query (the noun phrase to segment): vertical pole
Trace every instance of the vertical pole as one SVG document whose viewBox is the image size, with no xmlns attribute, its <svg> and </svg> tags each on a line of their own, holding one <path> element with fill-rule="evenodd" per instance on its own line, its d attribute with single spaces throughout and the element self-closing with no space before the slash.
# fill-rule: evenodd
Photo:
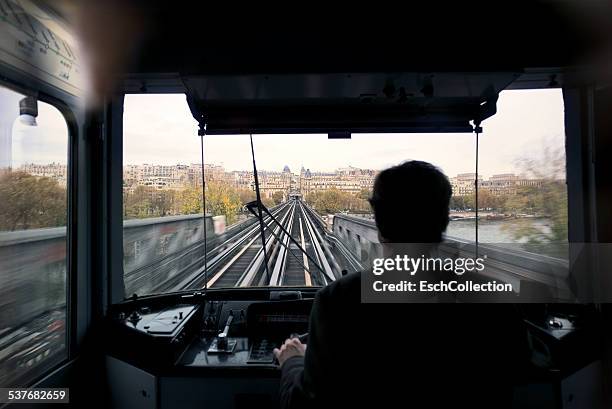
<svg viewBox="0 0 612 409">
<path fill-rule="evenodd" d="M 479 254 L 478 250 L 479 242 L 479 234 L 478 230 L 479 224 L 479 213 L 478 190 L 478 185 L 479 163 L 479 134 L 481 131 L 480 124 L 479 122 L 475 124 L 475 162 L 475 243 L 476 259 Z"/>
<path fill-rule="evenodd" d="M 201 141 L 201 165 L 202 187 L 202 198 L 203 220 L 203 224 L 204 232 L 203 230 L 204 248 L 204 289 L 206 293 L 207 287 L 208 278 L 207 263 L 207 234 L 206 211 L 206 193 L 205 189 L 206 185 L 205 178 L 204 153 L 204 136 L 206 132 L 206 124 L 200 123 L 198 134 L 199 134 Z"/>
<path fill-rule="evenodd" d="M 260 232 L 261 236 L 263 253 L 264 257 L 264 264 L 266 273 L 267 281 L 269 284 L 270 276 L 268 265 L 268 259 L 266 251 L 264 225 L 262 209 L 262 205 L 257 171 L 256 164 L 252 134 L 250 134 L 250 140 L 252 155 L 253 166 L 254 178 L 256 193 L 256 197 L 258 208 L 258 213 L 260 228 Z"/>
</svg>

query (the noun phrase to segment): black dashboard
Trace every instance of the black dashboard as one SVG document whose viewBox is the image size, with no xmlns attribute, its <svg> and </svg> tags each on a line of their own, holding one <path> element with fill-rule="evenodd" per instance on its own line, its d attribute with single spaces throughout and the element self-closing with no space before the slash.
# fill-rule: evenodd
<svg viewBox="0 0 612 409">
<path fill-rule="evenodd" d="M 263 287 L 174 294 L 137 298 L 112 306 L 107 316 L 103 344 L 112 407 L 164 408 L 169 407 L 276 407 L 280 372 L 272 350 L 288 338 L 297 337 L 307 344 L 309 319 L 316 289 L 288 290 L 271 290 Z M 584 320 L 591 315 L 587 306 L 556 306 L 554 315 L 545 305 L 522 305 L 532 348 L 532 361 L 536 364 L 520 394 L 526 397 L 538 395 L 549 396 L 549 392 L 537 385 L 559 385 L 577 377 L 593 376 L 594 366 L 584 366 L 595 359 L 587 346 L 593 344 L 593 324 Z"/>
<path fill-rule="evenodd" d="M 107 317 L 106 362 L 112 402 L 120 407 L 155 407 L 176 406 L 176 399 L 181 400 L 181 407 L 198 407 L 213 402 L 231 407 L 264 403 L 273 405 L 277 392 L 280 373 L 272 351 L 288 338 L 297 336 L 306 344 L 310 311 L 316 290 L 292 291 L 275 291 L 260 289 L 231 290 L 202 293 L 175 294 L 131 300 L 112 307 Z"/>
</svg>

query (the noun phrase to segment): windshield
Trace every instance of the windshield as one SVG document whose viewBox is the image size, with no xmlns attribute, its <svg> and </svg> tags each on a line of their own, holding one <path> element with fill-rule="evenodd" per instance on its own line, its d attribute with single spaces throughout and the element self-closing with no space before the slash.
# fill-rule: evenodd
<svg viewBox="0 0 612 409">
<path fill-rule="evenodd" d="M 256 199 L 250 135 L 208 135 L 204 137 L 204 173 L 197 125 L 182 94 L 125 96 L 123 174 L 124 264 L 126 296 L 150 294 L 200 288 L 275 286 L 322 286 L 344 275 L 362 268 L 363 252 L 379 240 L 368 200 L 377 174 L 385 168 L 410 160 L 428 161 L 441 169 L 449 178 L 453 191 L 446 239 L 494 244 L 514 243 L 520 251 L 563 261 L 567 256 L 563 246 L 545 247 L 545 243 L 567 243 L 567 198 L 565 180 L 563 102 L 561 90 L 502 91 L 498 103 L 498 113 L 482 123 L 484 131 L 479 140 L 479 173 L 475 175 L 476 153 L 475 134 L 353 134 L 350 139 L 329 139 L 327 135 L 252 135 L 262 203 L 270 210 L 261 223 L 244 205 Z M 206 223 L 203 217 L 202 173 L 205 180 Z"/>
</svg>

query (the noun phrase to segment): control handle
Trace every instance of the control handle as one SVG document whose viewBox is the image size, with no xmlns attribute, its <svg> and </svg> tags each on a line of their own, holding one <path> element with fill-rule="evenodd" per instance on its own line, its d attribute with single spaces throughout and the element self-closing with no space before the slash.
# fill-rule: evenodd
<svg viewBox="0 0 612 409">
<path fill-rule="evenodd" d="M 219 349 L 223 349 L 227 348 L 228 343 L 227 342 L 227 337 L 230 326 L 233 320 L 233 314 L 231 311 L 226 322 L 223 332 L 219 333 L 217 337 L 217 345 Z"/>
<path fill-rule="evenodd" d="M 307 343 L 309 333 L 308 332 L 304 333 L 305 334 L 292 333 L 289 338 L 298 338 L 298 340 L 302 343 Z"/>
</svg>

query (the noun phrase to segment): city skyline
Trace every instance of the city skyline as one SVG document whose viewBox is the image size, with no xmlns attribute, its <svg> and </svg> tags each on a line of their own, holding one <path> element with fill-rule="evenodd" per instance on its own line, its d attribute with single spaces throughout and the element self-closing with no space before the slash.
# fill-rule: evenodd
<svg viewBox="0 0 612 409">
<path fill-rule="evenodd" d="M 262 169 L 280 169 L 287 164 L 292 170 L 304 167 L 326 171 L 349 165 L 360 168 L 381 169 L 412 159 L 429 161 L 451 175 L 474 169 L 475 155 L 475 137 L 471 133 L 448 134 L 415 134 L 353 134 L 351 139 L 329 140 L 325 134 L 302 135 L 253 135 L 257 166 Z M 480 171 L 484 174 L 495 174 L 519 171 L 517 161 L 525 158 L 540 159 L 544 150 L 550 147 L 563 149 L 564 145 L 563 99 L 560 89 L 505 91 L 500 94 L 497 114 L 483 122 L 484 131 L 480 138 Z M 124 164 L 153 163 L 170 165 L 177 162 L 200 163 L 200 140 L 197 136 L 197 126 L 188 109 L 184 95 L 139 95 L 126 95 L 124 118 Z M 206 135 L 205 140 L 205 162 L 222 163 L 228 169 L 248 169 L 252 162 L 249 135 Z"/>
<path fill-rule="evenodd" d="M 276 193 L 280 193 L 285 197 L 292 192 L 298 192 L 304 195 L 314 192 L 326 191 L 334 188 L 348 193 L 357 194 L 372 189 L 378 170 L 351 167 L 338 169 L 333 172 L 318 172 L 301 168 L 299 173 L 292 172 L 288 166 L 284 166 L 283 171 L 272 171 L 258 170 L 260 190 L 265 197 L 270 198 Z M 147 187 L 156 190 L 178 190 L 201 186 L 202 182 L 201 166 L 197 164 L 187 165 L 159 165 L 146 164 L 123 166 L 123 187 L 125 192 L 133 192 L 139 187 Z M 478 186 L 496 196 L 500 195 L 515 194 L 523 187 L 541 187 L 545 180 L 512 173 L 502 173 L 485 178 L 478 174 Z M 254 186 L 253 171 L 229 171 L 218 165 L 208 165 L 205 174 L 207 183 L 220 182 L 238 189 L 252 190 Z M 453 196 L 468 196 L 474 193 L 476 174 L 471 172 L 449 176 Z"/>
<path fill-rule="evenodd" d="M 47 172 L 50 176 L 55 176 L 52 172 L 56 169 L 61 169 L 60 174 L 65 177 L 67 171 L 67 167 L 65 163 L 54 162 L 48 163 L 36 163 L 32 162 L 23 164 L 16 168 L 11 168 L 15 171 L 22 170 L 37 176 L 46 176 L 41 173 Z M 300 168 L 300 171 L 294 171 L 289 168 L 292 175 L 299 176 L 302 170 L 311 172 L 313 174 L 332 174 L 342 170 L 353 169 L 363 171 L 369 171 L 378 172 L 384 169 L 375 169 L 361 168 L 348 165 L 334 169 L 330 171 L 306 168 Z M 201 165 L 198 163 L 178 163 L 169 165 L 150 163 L 142 163 L 140 164 L 127 164 L 123 165 L 123 171 L 127 168 L 148 166 L 151 167 L 162 167 L 166 168 L 179 167 L 196 167 L 199 169 Z M 508 171 L 489 175 L 478 172 L 479 180 L 485 180 L 497 177 L 510 175 L 520 177 L 526 179 L 536 179 L 524 173 Z M 229 173 L 239 172 L 240 173 L 253 173 L 251 169 L 225 169 L 223 164 L 211 163 L 205 163 L 205 167 L 220 167 L 224 172 Z M 444 174 L 450 179 L 470 175 L 473 182 L 475 174 L 473 170 L 467 170 L 454 175 Z M 282 169 L 264 169 L 258 168 L 258 174 L 262 173 L 267 173 L 271 174 L 283 172 L 285 167 Z"/>
<path fill-rule="evenodd" d="M 370 190 L 379 171 L 372 169 L 363 169 L 352 167 L 339 168 L 333 172 L 319 172 L 301 168 L 299 173 L 293 172 L 286 165 L 282 171 L 274 171 L 258 170 L 260 189 L 269 197 L 276 192 L 288 193 L 296 190 L 303 194 L 334 188 L 356 194 L 364 190 Z M 158 190 L 173 190 L 201 186 L 202 180 L 201 168 L 199 164 L 160 165 L 145 164 L 123 166 L 123 182 L 124 190 L 132 192 L 139 186 L 148 187 Z M 540 187 L 544 179 L 530 177 L 513 173 L 503 173 L 486 177 L 478 174 L 478 186 L 489 191 L 495 195 L 514 193 L 521 187 Z M 227 170 L 218 165 L 207 165 L 205 172 L 207 182 L 222 182 L 239 189 L 252 190 L 254 182 L 253 171 L 237 170 Z M 448 177 L 454 197 L 469 195 L 474 192 L 476 173 L 468 172 Z"/>
<path fill-rule="evenodd" d="M 322 172 L 330 172 L 337 168 L 349 166 L 365 169 L 382 169 L 412 159 L 430 161 L 449 176 L 473 171 L 475 163 L 474 134 L 416 134 L 355 134 L 348 140 L 329 140 L 326 135 L 253 135 L 258 168 L 267 170 L 280 169 L 287 164 L 293 171 L 303 167 Z M 505 91 L 500 94 L 497 114 L 483 122 L 484 131 L 480 138 L 480 174 L 488 175 L 523 171 L 518 164 L 519 160 L 529 158 L 541 161 L 545 149 L 564 149 L 564 130 L 562 93 L 559 89 Z M 196 135 L 197 127 L 182 94 L 126 95 L 124 123 L 124 165 L 150 163 L 164 165 L 200 163 L 200 142 Z M 39 102 L 38 127 L 13 129 L 13 166 L 27 162 L 42 163 L 67 163 L 68 135 L 66 122 L 60 112 L 50 105 Z M 252 162 L 249 135 L 207 135 L 205 139 L 205 162 L 221 164 L 230 170 L 249 170 Z M 8 122 L 3 129 L 10 129 Z M 17 103 L 10 106 L 15 110 Z M 25 143 L 26 149 L 19 148 Z"/>
<path fill-rule="evenodd" d="M 304 170 L 307 170 L 313 173 L 333 173 L 339 170 L 351 168 L 364 171 L 374 171 L 378 172 L 385 169 L 363 168 L 354 166 L 350 165 L 340 166 L 330 170 L 323 170 L 310 168 L 306 166 L 303 166 Z M 149 163 L 131 163 L 129 164 L 124 164 L 122 168 L 138 166 L 158 166 L 162 167 L 185 166 L 196 166 L 201 167 L 200 163 L 179 163 L 171 164 Z M 486 179 L 492 177 L 511 174 L 527 178 L 532 178 L 524 172 L 508 170 L 492 174 L 485 174 L 479 171 L 479 178 L 483 178 Z M 283 165 L 280 169 L 260 168 L 258 164 L 258 173 L 281 173 L 285 166 L 289 166 L 290 172 L 294 175 L 299 175 L 302 167 L 297 171 L 293 169 L 288 165 Z M 252 172 L 252 169 L 226 169 L 223 163 L 207 162 L 204 167 L 222 167 L 225 172 Z M 474 169 L 467 169 L 452 175 L 442 172 L 449 178 L 453 178 L 461 175 L 474 174 Z"/>
</svg>

